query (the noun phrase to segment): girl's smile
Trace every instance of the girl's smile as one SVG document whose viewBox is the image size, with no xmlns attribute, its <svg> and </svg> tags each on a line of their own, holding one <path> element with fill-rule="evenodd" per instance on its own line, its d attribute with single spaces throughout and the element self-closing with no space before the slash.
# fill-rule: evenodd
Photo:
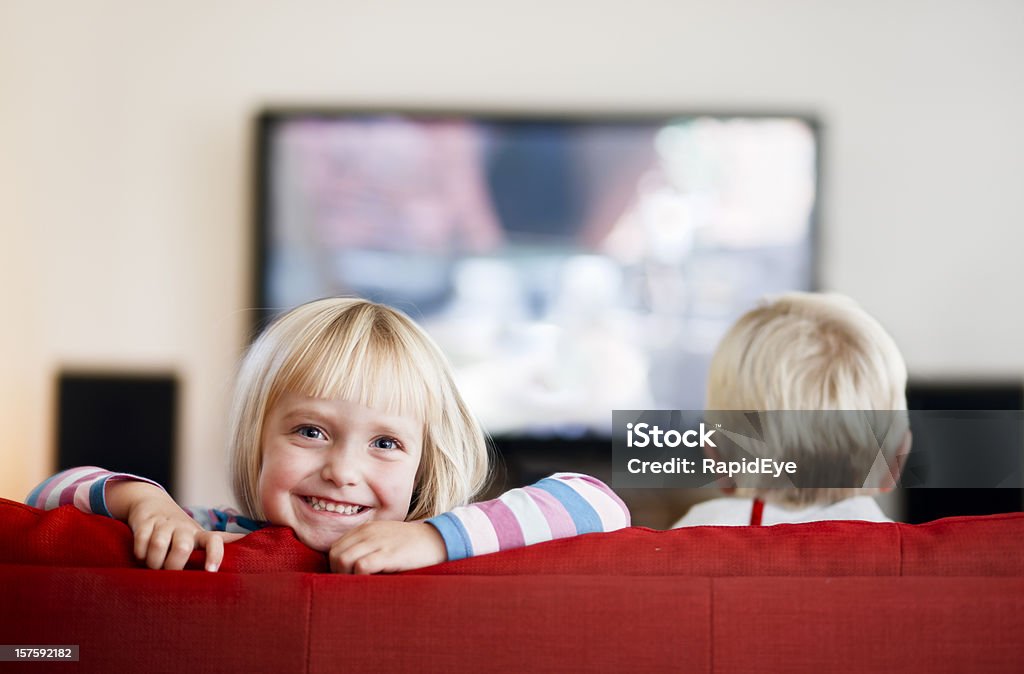
<svg viewBox="0 0 1024 674">
<path fill-rule="evenodd" d="M 308 496 L 301 498 L 316 511 L 321 512 L 325 511 L 348 516 L 359 514 L 368 510 L 368 507 L 363 505 L 339 503 L 328 499 L 324 499 L 313 496 Z"/>
<path fill-rule="evenodd" d="M 258 489 L 265 517 L 272 524 L 291 527 L 302 542 L 314 549 L 325 551 L 341 536 L 360 524 L 374 520 L 406 520 L 422 453 L 423 424 L 413 417 L 386 414 L 376 409 L 345 400 L 325 400 L 286 392 L 268 412 L 262 436 L 262 461 Z"/>
</svg>

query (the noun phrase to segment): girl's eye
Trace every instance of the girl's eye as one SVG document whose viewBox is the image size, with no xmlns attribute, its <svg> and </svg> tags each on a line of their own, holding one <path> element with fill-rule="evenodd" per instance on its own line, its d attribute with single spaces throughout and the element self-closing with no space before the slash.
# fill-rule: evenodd
<svg viewBox="0 0 1024 674">
<path fill-rule="evenodd" d="M 302 426 L 295 431 L 301 436 L 308 439 L 321 440 L 325 438 L 325 436 L 322 430 L 314 426 Z"/>
<path fill-rule="evenodd" d="M 396 450 L 401 449 L 401 444 L 394 438 L 384 436 L 376 439 L 372 442 L 372 446 L 377 449 L 386 450 Z"/>
</svg>

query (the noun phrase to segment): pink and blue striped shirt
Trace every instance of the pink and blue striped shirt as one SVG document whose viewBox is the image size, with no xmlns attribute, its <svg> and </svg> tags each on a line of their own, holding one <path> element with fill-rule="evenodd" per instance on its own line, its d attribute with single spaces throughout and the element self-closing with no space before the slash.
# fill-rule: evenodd
<svg viewBox="0 0 1024 674">
<path fill-rule="evenodd" d="M 586 533 L 614 531 L 631 525 L 627 507 L 611 489 L 595 478 L 575 473 L 557 473 L 538 482 L 532 486 L 510 490 L 494 500 L 460 507 L 427 520 L 438 529 L 444 539 L 450 560 L 481 555 Z"/>
<path fill-rule="evenodd" d="M 630 515 L 627 507 L 607 485 L 593 477 L 576 473 L 557 473 L 528 487 L 513 489 L 493 500 L 460 507 L 426 520 L 439 531 L 445 543 L 449 560 L 461 559 L 587 533 L 608 532 L 630 526 Z M 84 512 L 110 516 L 105 499 L 105 484 L 111 480 L 141 480 L 159 487 L 157 483 L 134 475 L 110 472 L 96 467 L 71 468 L 47 479 L 33 490 L 25 501 L 28 505 L 43 509 L 52 509 L 64 505 L 72 505 Z M 206 530 L 248 533 L 269 524 L 250 519 L 233 509 L 184 508 L 185 512 Z"/>
</svg>

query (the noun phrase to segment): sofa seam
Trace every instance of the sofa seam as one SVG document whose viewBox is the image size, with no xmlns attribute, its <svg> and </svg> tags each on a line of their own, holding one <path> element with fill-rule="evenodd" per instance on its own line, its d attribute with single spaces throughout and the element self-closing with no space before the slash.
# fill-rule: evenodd
<svg viewBox="0 0 1024 674">
<path fill-rule="evenodd" d="M 905 561 L 904 538 L 901 524 L 897 524 L 895 528 L 897 533 L 899 556 L 898 554 L 899 564 L 899 577 L 903 577 L 905 574 Z"/>
<path fill-rule="evenodd" d="M 716 579 L 712 576 L 709 580 L 709 618 L 708 622 L 709 628 L 708 668 L 708 673 L 715 672 L 714 658 L 715 652 L 714 626 L 715 604 L 715 591 Z"/>
<path fill-rule="evenodd" d="M 312 627 L 312 617 L 313 609 L 312 604 L 314 600 L 314 594 L 312 586 L 316 578 L 307 578 L 305 585 L 307 611 L 306 620 L 306 632 L 305 636 L 306 648 L 305 667 L 304 672 L 308 674 L 311 670 Z"/>
</svg>

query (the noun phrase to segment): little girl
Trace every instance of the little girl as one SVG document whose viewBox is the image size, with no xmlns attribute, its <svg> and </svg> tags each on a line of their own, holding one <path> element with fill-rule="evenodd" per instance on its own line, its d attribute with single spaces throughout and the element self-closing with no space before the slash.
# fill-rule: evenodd
<svg viewBox="0 0 1024 674">
<path fill-rule="evenodd" d="M 127 522 L 134 534 L 135 554 L 151 568 L 182 569 L 194 548 L 206 549 L 206 569 L 215 571 L 223 558 L 223 544 L 269 524 L 290 527 L 306 546 L 328 553 L 332 571 L 351 573 L 394 572 L 588 532 L 609 531 L 629 526 L 629 513 L 622 501 L 601 481 L 582 475 L 559 473 L 526 488 L 512 490 L 493 501 L 465 506 L 484 487 L 490 467 L 485 436 L 456 389 L 448 363 L 432 339 L 407 316 L 391 308 L 360 299 L 334 298 L 307 303 L 276 319 L 250 347 L 240 366 L 230 417 L 230 452 L 234 494 L 246 516 L 232 510 L 181 509 L 157 483 L 92 467 L 65 470 L 41 483 L 27 498 L 28 505 L 48 509 L 67 504 Z"/>
</svg>

